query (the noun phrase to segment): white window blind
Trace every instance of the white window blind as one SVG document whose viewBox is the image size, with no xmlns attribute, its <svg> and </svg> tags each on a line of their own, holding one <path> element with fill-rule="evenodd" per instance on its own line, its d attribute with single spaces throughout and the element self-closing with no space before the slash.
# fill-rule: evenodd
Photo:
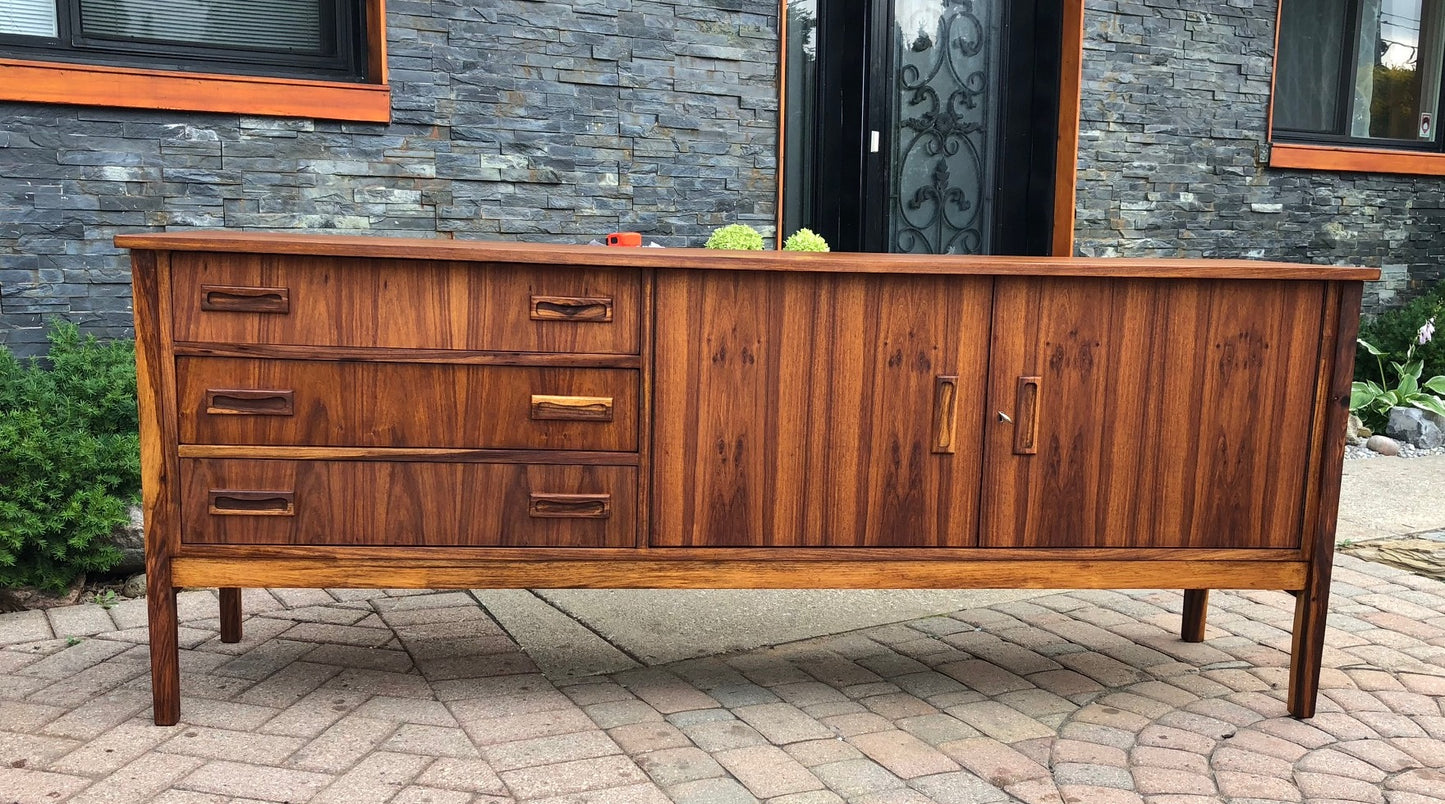
<svg viewBox="0 0 1445 804">
<path fill-rule="evenodd" d="M 151 0 L 81 0 L 80 27 L 84 35 L 91 37 L 152 40 L 235 48 L 303 53 L 319 53 L 321 37 L 321 3 L 316 0 Z"/>
<path fill-rule="evenodd" d="M 0 34 L 27 36 L 54 37 L 58 35 L 57 7 L 55 0 L 0 0 Z"/>
</svg>

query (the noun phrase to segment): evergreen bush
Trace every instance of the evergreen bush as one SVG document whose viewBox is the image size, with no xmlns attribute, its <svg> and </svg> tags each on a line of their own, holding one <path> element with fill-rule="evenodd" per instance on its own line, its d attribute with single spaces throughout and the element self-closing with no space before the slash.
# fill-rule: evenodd
<svg viewBox="0 0 1445 804">
<path fill-rule="evenodd" d="M 75 325 L 61 322 L 51 326 L 49 357 L 22 361 L 0 346 L 0 587 L 30 586 L 60 591 L 82 573 L 107 570 L 120 560 L 120 553 L 108 540 L 114 529 L 128 521 L 127 508 L 138 499 L 140 487 L 139 447 L 134 344 L 128 341 L 101 342 L 92 336 L 82 336 Z"/>
</svg>

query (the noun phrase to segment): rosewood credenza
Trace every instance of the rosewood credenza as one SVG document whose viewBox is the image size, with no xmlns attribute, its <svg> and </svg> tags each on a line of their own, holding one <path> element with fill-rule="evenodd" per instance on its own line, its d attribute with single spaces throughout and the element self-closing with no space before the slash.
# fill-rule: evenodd
<svg viewBox="0 0 1445 804">
<path fill-rule="evenodd" d="M 1362 286 L 1377 270 L 1259 262 L 973 257 L 633 249 L 231 232 L 124 235 L 116 243 L 133 250 L 155 722 L 179 719 L 176 588 L 220 586 L 223 640 L 240 639 L 242 587 L 1186 588 L 1182 638 L 1202 640 L 1208 588 L 1284 588 L 1297 595 L 1288 710 L 1298 718 L 1315 711 L 1351 373 Z"/>
</svg>

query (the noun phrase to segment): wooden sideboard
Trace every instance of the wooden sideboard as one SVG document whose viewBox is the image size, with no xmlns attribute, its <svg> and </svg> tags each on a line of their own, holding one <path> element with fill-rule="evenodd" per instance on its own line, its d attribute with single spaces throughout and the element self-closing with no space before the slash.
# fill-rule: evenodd
<svg viewBox="0 0 1445 804">
<path fill-rule="evenodd" d="M 179 719 L 176 588 L 221 586 L 222 640 L 240 639 L 240 587 L 1186 588 L 1182 638 L 1203 640 L 1208 588 L 1284 588 L 1297 595 L 1288 708 L 1298 718 L 1315 711 L 1351 373 L 1362 286 L 1377 270 L 1239 261 L 1109 260 L 633 249 L 227 232 L 119 236 L 133 252 L 155 722 Z"/>
</svg>

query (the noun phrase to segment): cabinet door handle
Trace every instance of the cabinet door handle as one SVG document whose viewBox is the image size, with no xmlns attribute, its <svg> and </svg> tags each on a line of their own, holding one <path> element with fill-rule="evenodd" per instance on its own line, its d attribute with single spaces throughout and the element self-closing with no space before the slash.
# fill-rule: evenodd
<svg viewBox="0 0 1445 804">
<path fill-rule="evenodd" d="M 209 514 L 216 515 L 260 516 L 295 516 L 294 492 L 286 491 L 224 490 L 211 489 L 208 496 Z"/>
<path fill-rule="evenodd" d="M 613 318 L 613 299 L 608 297 L 553 296 L 532 295 L 530 305 L 530 316 L 531 320 L 594 322 L 611 322 Z"/>
<path fill-rule="evenodd" d="M 609 422 L 613 420 L 613 397 L 605 397 L 542 395 L 535 394 L 530 397 L 531 420 L 567 420 Z"/>
<path fill-rule="evenodd" d="M 958 378 L 956 375 L 936 376 L 933 415 L 932 452 L 936 454 L 955 454 L 955 445 Z"/>
<path fill-rule="evenodd" d="M 534 518 L 573 518 L 602 519 L 609 518 L 611 514 L 611 494 L 569 494 L 531 493 L 529 501 L 529 515 Z"/>
<path fill-rule="evenodd" d="M 1037 453 L 1037 434 L 1039 415 L 1039 390 L 1041 378 L 1037 376 L 1025 376 L 1018 379 L 1016 398 L 1016 419 L 1014 446 L 1013 454 L 1024 455 L 1033 455 Z"/>
<path fill-rule="evenodd" d="M 208 285 L 201 285 L 201 309 L 207 311 L 289 314 L 289 288 Z"/>
<path fill-rule="evenodd" d="M 210 389 L 205 392 L 205 413 L 213 415 L 241 415 L 290 416 L 294 415 L 294 391 L 287 390 Z"/>
</svg>

